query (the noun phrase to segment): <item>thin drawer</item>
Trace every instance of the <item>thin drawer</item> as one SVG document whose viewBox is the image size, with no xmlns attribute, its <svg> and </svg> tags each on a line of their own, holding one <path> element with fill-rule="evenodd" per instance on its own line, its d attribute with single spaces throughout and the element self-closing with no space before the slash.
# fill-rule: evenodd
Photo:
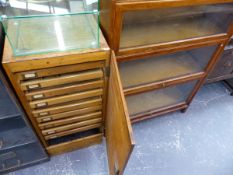
<svg viewBox="0 0 233 175">
<path fill-rule="evenodd" d="M 104 62 L 98 61 L 100 62 L 92 62 L 80 64 L 73 65 L 69 65 L 56 67 L 49 68 L 37 70 L 24 72 L 16 73 L 15 75 L 18 81 L 24 80 L 28 80 L 42 77 L 53 76 L 55 75 L 69 73 L 82 71 L 91 69 L 100 68 L 104 66 Z"/>
<path fill-rule="evenodd" d="M 53 121 L 40 124 L 39 123 L 39 127 L 43 130 L 43 129 L 47 129 L 56 127 L 69 124 L 75 123 L 88 120 L 102 117 L 102 112 L 100 111 L 98 112 L 96 112 L 88 114 L 77 116 L 73 116 L 65 119 L 57 120 Z"/>
<path fill-rule="evenodd" d="M 98 106 L 94 106 L 86 108 L 70 111 L 56 114 L 52 115 L 44 116 L 45 117 L 40 117 L 36 118 L 37 122 L 41 123 L 51 121 L 62 119 L 63 119 L 73 116 L 82 115 L 93 112 L 100 111 L 102 110 L 102 105 Z"/>
<path fill-rule="evenodd" d="M 102 105 L 102 98 L 98 97 L 100 98 L 93 98 L 85 100 L 79 101 L 75 101 L 71 103 L 68 103 L 66 104 L 53 107 L 51 107 L 43 109 L 37 109 L 32 111 L 33 116 L 38 117 L 46 116 L 54 114 L 63 113 L 61 112 L 66 112 L 74 110 L 81 109 L 89 107 Z"/>
<path fill-rule="evenodd" d="M 79 73 L 77 73 L 67 74 L 58 76 L 34 80 L 22 82 L 20 85 L 22 90 L 31 90 L 48 87 L 60 85 L 77 82 L 81 81 L 90 80 L 101 78 L 103 77 L 103 71 L 100 69 L 97 69 L 93 70 L 83 71 Z"/>
<path fill-rule="evenodd" d="M 53 134 L 46 136 L 45 137 L 46 141 L 47 140 L 55 139 L 56 138 L 65 136 L 76 133 L 86 131 L 97 128 L 99 128 L 103 125 L 101 123 L 97 123 L 97 124 L 90 125 L 78 128 L 73 129 L 66 131 L 54 134 Z"/>
<path fill-rule="evenodd" d="M 102 122 L 102 118 L 101 117 L 99 118 L 93 119 L 80 122 L 78 122 L 76 123 L 63 126 L 56 127 L 51 129 L 42 130 L 42 134 L 45 135 L 49 135 L 65 131 L 78 128 L 90 125 L 97 124 Z"/>
<path fill-rule="evenodd" d="M 62 95 L 68 94 L 71 92 L 75 93 L 76 92 L 80 92 L 85 90 L 89 90 L 99 88 L 103 88 L 104 81 L 102 80 L 97 80 L 95 81 L 89 81 L 81 83 L 68 85 L 61 86 L 53 88 L 54 89 L 49 88 L 41 90 L 37 90 L 30 92 L 25 93 L 26 98 L 30 101 L 33 100 L 41 99 L 46 98 Z"/>
<path fill-rule="evenodd" d="M 45 107 L 58 104 L 72 101 L 77 100 L 79 100 L 87 98 L 101 96 L 103 93 L 103 89 L 96 89 L 94 90 L 93 90 L 71 94 L 58 97 L 51 98 L 47 99 L 34 101 L 29 103 L 31 108 L 38 108 Z"/>
</svg>

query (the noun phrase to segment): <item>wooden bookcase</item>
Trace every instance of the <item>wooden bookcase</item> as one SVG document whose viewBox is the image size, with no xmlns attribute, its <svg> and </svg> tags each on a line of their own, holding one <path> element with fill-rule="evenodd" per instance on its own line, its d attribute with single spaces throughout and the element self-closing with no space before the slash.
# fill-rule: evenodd
<svg viewBox="0 0 233 175">
<path fill-rule="evenodd" d="M 195 1 L 189 0 L 100 0 L 100 21 L 103 32 L 111 49 L 113 50 L 116 56 L 112 55 L 110 67 L 110 86 L 111 80 L 118 83 L 122 92 L 118 97 L 118 101 L 122 103 L 122 112 L 118 111 L 118 116 L 123 115 L 127 116 L 132 122 L 136 122 L 178 110 L 185 112 L 197 92 L 204 83 L 207 77 L 216 64 L 225 47 L 230 40 L 233 33 L 233 0 L 197 0 Z M 118 173 L 122 175 L 131 151 L 128 143 L 128 147 L 124 148 L 126 156 L 123 166 L 120 168 L 110 169 L 111 175 L 119 169 Z M 111 156 L 109 159 L 111 167 L 118 167 L 119 160 L 112 161 Z M 114 150 L 110 147 L 108 147 L 109 156 Z M 108 109 L 113 106 L 109 100 Z M 111 139 L 111 135 L 107 136 L 107 140 Z M 110 98 L 113 91 L 109 91 Z M 117 76 L 117 81 L 112 78 Z M 130 146 L 133 147 L 133 141 Z"/>
<path fill-rule="evenodd" d="M 229 0 L 224 1 L 216 0 L 209 0 L 205 1 L 199 0 L 195 1 L 187 0 L 170 0 L 172 1 L 156 0 L 125 0 L 107 1 L 101 0 L 100 5 L 102 12 L 100 16 L 102 29 L 110 46 L 114 51 L 116 55 L 117 68 L 119 72 L 123 90 L 131 121 L 135 122 L 177 110 L 185 111 L 188 107 L 196 93 L 203 84 L 209 73 L 213 68 L 223 51 L 225 46 L 229 41 L 233 31 L 232 18 L 233 20 L 233 1 Z"/>
</svg>

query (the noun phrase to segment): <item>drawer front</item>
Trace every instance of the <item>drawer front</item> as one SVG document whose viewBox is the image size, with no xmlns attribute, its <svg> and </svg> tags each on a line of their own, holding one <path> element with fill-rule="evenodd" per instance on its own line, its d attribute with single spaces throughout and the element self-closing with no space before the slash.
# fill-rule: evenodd
<svg viewBox="0 0 233 175">
<path fill-rule="evenodd" d="M 78 82 L 83 81 L 97 79 L 103 78 L 103 73 L 102 69 L 95 69 L 97 70 L 82 71 L 84 72 L 77 73 L 67 74 L 54 77 L 50 77 L 41 79 L 31 80 L 23 82 L 21 82 L 21 88 L 23 91 L 28 90 L 32 90 L 49 87 L 54 86 L 62 85 L 70 83 Z"/>
<path fill-rule="evenodd" d="M 18 147 L 7 151 L 0 152 L 0 174 L 4 172 L 17 170 L 16 169 L 27 165 L 29 165 L 27 164 L 38 162 L 44 160 L 46 157 L 46 155 L 39 143 L 35 142 L 27 145 Z"/>
<path fill-rule="evenodd" d="M 42 117 L 38 117 L 36 118 L 37 122 L 41 123 L 48 122 L 56 120 L 68 118 L 72 116 L 82 115 L 85 114 L 93 112 L 100 111 L 102 110 L 102 105 L 98 105 L 100 106 L 94 106 L 86 108 L 70 111 L 65 112 L 51 115 L 49 115 Z"/>
<path fill-rule="evenodd" d="M 70 94 L 70 92 L 74 92 L 72 93 L 88 90 L 99 88 L 103 88 L 104 81 L 102 80 L 98 80 L 94 81 L 90 81 L 82 83 L 77 83 L 77 84 L 61 86 L 56 88 L 49 88 L 42 90 L 36 90 L 32 92 L 26 92 L 25 95 L 27 99 L 28 100 L 30 101 L 39 99 L 48 98 L 61 95 Z"/>
<path fill-rule="evenodd" d="M 223 54 L 216 65 L 214 69 L 211 73 L 209 77 L 208 78 L 208 79 L 215 78 L 225 75 L 231 74 L 233 70 L 233 50 L 225 50 Z"/>
<path fill-rule="evenodd" d="M 101 96 L 103 94 L 103 90 L 101 89 L 95 89 L 97 90 L 93 90 L 82 92 L 76 93 L 63 96 L 55 97 L 47 99 L 41 100 L 39 100 L 33 101 L 29 103 L 31 108 L 41 108 L 59 104 L 73 101 L 78 100 L 85 99 L 87 98 Z"/>
<path fill-rule="evenodd" d="M 78 72 L 87 70 L 92 69 L 101 68 L 104 66 L 104 62 L 91 62 L 89 63 L 77 64 L 73 65 L 69 65 L 57 67 L 50 68 L 37 70 L 27 72 L 23 72 L 17 73 L 15 74 L 16 78 L 18 81 L 35 79 L 38 78 L 52 76 L 61 74 L 65 74 L 74 72 Z"/>
<path fill-rule="evenodd" d="M 36 139 L 34 135 L 32 130 L 26 126 L 25 122 L 21 116 L 17 116 L 19 117 L 8 118 L 3 120 L 0 120 L 0 152 L 4 150 L 8 150 L 16 146 L 17 145 L 22 145 L 27 144 L 33 142 L 35 142 Z"/>
<path fill-rule="evenodd" d="M 49 129 L 42 130 L 42 134 L 45 135 L 49 135 L 65 131 L 78 128 L 81 127 L 82 127 L 94 124 L 98 124 L 102 122 L 102 118 L 100 116 L 99 118 L 93 119 L 88 120 L 75 123 L 67 125 L 57 127 Z"/>
<path fill-rule="evenodd" d="M 58 114 L 63 112 L 67 112 L 69 111 L 81 109 L 89 107 L 98 106 L 102 105 L 102 98 L 93 98 L 89 99 L 80 101 L 76 101 L 62 105 L 57 106 L 53 107 L 49 107 L 44 109 L 37 109 L 32 111 L 32 113 L 34 116 L 35 117 L 42 117 L 54 114 Z"/>
<path fill-rule="evenodd" d="M 45 129 L 53 128 L 64 125 L 75 123 L 88 120 L 97 118 L 101 118 L 102 117 L 102 113 L 100 110 L 99 112 L 91 113 L 84 115 L 71 116 L 71 117 L 65 119 L 57 120 L 49 122 L 44 122 L 46 123 L 39 124 L 39 126 L 42 130 Z"/>
</svg>

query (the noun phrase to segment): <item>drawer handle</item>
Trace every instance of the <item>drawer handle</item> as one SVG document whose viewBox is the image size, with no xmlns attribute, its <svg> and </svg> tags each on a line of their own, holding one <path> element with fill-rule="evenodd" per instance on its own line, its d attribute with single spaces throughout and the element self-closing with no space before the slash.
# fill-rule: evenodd
<svg viewBox="0 0 233 175">
<path fill-rule="evenodd" d="M 56 132 L 54 131 L 51 131 L 47 132 L 47 134 L 54 134 Z"/>
<path fill-rule="evenodd" d="M 4 162 L 2 165 L 3 170 L 6 170 L 18 168 L 21 164 L 21 161 L 19 160 L 17 160 L 16 163 L 17 164 L 10 167 L 7 167 Z"/>
<path fill-rule="evenodd" d="M 30 90 L 40 88 L 40 84 L 34 84 L 32 85 L 28 85 L 27 88 L 28 89 Z"/>
<path fill-rule="evenodd" d="M 28 73 L 24 74 L 24 79 L 29 79 L 38 77 L 36 76 L 38 75 L 34 72 L 35 73 Z"/>
<path fill-rule="evenodd" d="M 53 120 L 51 119 L 53 118 L 50 117 L 42 119 L 42 122 L 45 122 Z"/>
<path fill-rule="evenodd" d="M 49 139 L 54 139 L 58 137 L 56 136 L 55 134 L 54 136 L 50 136 Z"/>
<path fill-rule="evenodd" d="M 38 114 L 40 115 L 38 116 L 44 116 L 49 115 L 49 112 L 43 112 Z"/>
<path fill-rule="evenodd" d="M 35 99 L 39 99 L 44 97 L 44 94 L 35 94 L 37 95 L 33 95 L 32 98 Z"/>
<path fill-rule="evenodd" d="M 48 105 L 46 102 L 44 102 L 36 104 L 36 106 L 37 108 L 44 107 Z"/>
</svg>

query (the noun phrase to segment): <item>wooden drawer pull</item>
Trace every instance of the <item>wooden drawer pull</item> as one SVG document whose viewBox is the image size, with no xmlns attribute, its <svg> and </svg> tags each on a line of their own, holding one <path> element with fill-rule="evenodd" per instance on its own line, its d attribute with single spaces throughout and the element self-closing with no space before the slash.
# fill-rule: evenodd
<svg viewBox="0 0 233 175">
<path fill-rule="evenodd" d="M 38 77 L 37 76 L 37 74 L 35 73 L 27 73 L 23 75 L 24 79 L 29 79 Z"/>
<path fill-rule="evenodd" d="M 48 105 L 46 102 L 44 102 L 36 104 L 36 106 L 37 108 L 44 107 Z"/>
<path fill-rule="evenodd" d="M 28 90 L 32 90 L 35 89 L 40 88 L 40 84 L 35 84 L 31 85 L 28 85 L 27 88 Z"/>
<path fill-rule="evenodd" d="M 40 115 L 38 116 L 44 116 L 49 115 L 49 112 L 43 112 L 38 114 Z"/>
<path fill-rule="evenodd" d="M 45 122 L 53 120 L 51 119 L 53 118 L 50 117 L 42 119 L 42 122 Z"/>
<path fill-rule="evenodd" d="M 35 99 L 39 99 L 44 97 L 44 94 L 35 94 L 37 95 L 33 95 L 32 98 Z"/>
</svg>

